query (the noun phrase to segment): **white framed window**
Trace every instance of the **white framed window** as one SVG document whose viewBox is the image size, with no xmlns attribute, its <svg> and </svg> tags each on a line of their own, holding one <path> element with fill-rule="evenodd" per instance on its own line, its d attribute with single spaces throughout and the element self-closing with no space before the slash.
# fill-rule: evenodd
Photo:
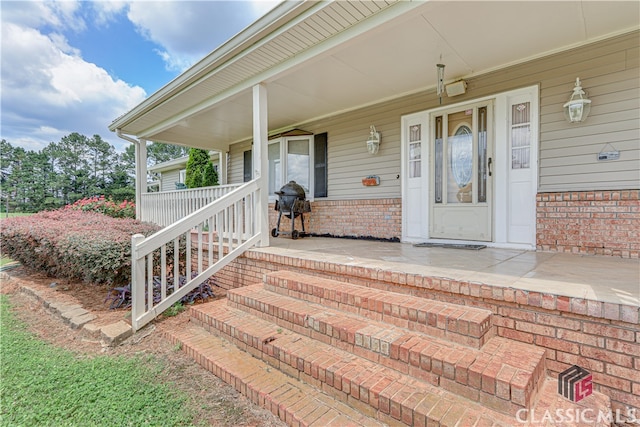
<svg viewBox="0 0 640 427">
<path fill-rule="evenodd" d="M 279 191 L 282 186 L 290 181 L 294 181 L 303 187 L 308 199 L 313 199 L 314 195 L 314 175 L 313 171 L 314 159 L 314 140 L 312 135 L 306 136 L 294 136 L 275 139 L 269 142 L 268 149 L 269 189 L 269 198 L 274 201 L 277 197 L 274 192 Z"/>
<path fill-rule="evenodd" d="M 186 169 L 183 169 L 179 171 L 179 182 L 181 183 L 185 183 L 186 179 Z"/>
</svg>

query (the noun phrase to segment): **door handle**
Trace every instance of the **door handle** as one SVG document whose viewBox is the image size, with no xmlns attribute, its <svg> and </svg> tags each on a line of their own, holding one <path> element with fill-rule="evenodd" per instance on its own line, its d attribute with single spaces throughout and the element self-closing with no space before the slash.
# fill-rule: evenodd
<svg viewBox="0 0 640 427">
<path fill-rule="evenodd" d="M 492 176 L 492 158 L 488 158 L 488 175 L 491 176 Z"/>
</svg>

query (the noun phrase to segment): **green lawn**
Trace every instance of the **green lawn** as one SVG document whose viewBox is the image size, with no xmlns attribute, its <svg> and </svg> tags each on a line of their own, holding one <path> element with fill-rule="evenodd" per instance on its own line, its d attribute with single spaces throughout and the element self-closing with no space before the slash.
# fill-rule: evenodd
<svg viewBox="0 0 640 427">
<path fill-rule="evenodd" d="M 178 393 L 172 385 L 159 383 L 153 380 L 161 370 L 161 362 L 149 356 L 127 357 L 102 356 L 92 357 L 83 357 L 45 343 L 24 330 L 26 326 L 12 315 L 9 298 L 0 294 L 0 322 L 2 326 L 0 341 L 0 426 L 180 426 L 191 425 L 193 417 L 185 408 L 186 396 Z"/>
<path fill-rule="evenodd" d="M 1 214 L 0 212 L 0 220 L 8 218 L 23 216 L 28 216 L 33 214 L 31 213 L 6 213 L 2 212 Z"/>
</svg>

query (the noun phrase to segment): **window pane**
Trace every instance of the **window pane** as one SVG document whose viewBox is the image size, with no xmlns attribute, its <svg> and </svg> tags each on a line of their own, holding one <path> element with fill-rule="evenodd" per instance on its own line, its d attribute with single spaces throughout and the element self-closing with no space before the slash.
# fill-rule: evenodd
<svg viewBox="0 0 640 427">
<path fill-rule="evenodd" d="M 487 178 L 487 107 L 481 107 L 478 111 L 478 163 L 477 167 L 478 173 L 478 203 L 486 202 Z"/>
<path fill-rule="evenodd" d="M 473 178 L 473 138 L 471 129 L 468 124 L 471 120 L 466 111 L 448 115 L 449 136 L 447 142 L 448 147 L 447 160 L 447 203 L 471 203 L 471 195 L 472 187 L 471 182 Z"/>
<path fill-rule="evenodd" d="M 434 161 L 435 165 L 434 169 L 435 195 L 435 203 L 442 203 L 443 187 L 443 148 L 442 117 L 437 117 L 435 120 L 435 157 Z"/>
<path fill-rule="evenodd" d="M 530 125 L 525 125 L 523 126 L 514 126 L 512 129 L 512 147 L 516 148 L 517 147 L 525 147 L 530 145 Z"/>
<path fill-rule="evenodd" d="M 511 130 L 511 145 L 512 169 L 525 169 L 530 168 L 530 147 L 531 143 L 530 112 L 530 102 L 512 105 Z"/>
<path fill-rule="evenodd" d="M 269 144 L 268 148 L 269 178 L 269 187 L 268 189 L 269 195 L 272 195 L 282 187 L 282 173 L 280 159 L 280 142 L 279 142 Z"/>
<path fill-rule="evenodd" d="M 309 143 L 308 139 L 302 140 L 288 140 L 287 161 L 287 182 L 294 181 L 303 187 L 306 193 L 309 193 L 309 176 L 310 166 Z"/>
<path fill-rule="evenodd" d="M 410 142 L 419 141 L 421 140 L 421 126 L 419 123 L 418 125 L 414 125 L 410 127 L 410 133 L 409 140 Z"/>
<path fill-rule="evenodd" d="M 314 136 L 314 168 L 315 172 L 314 183 L 314 197 L 327 197 L 328 194 L 327 189 L 327 136 L 326 132 Z"/>
<path fill-rule="evenodd" d="M 421 159 L 421 144 L 422 143 L 418 142 L 416 143 L 412 143 L 410 144 L 409 155 L 409 160 L 417 160 Z"/>
<path fill-rule="evenodd" d="M 530 147 L 525 147 L 523 148 L 514 148 L 512 151 L 512 169 L 526 169 L 530 167 Z"/>
<path fill-rule="evenodd" d="M 252 168 L 253 170 L 252 161 L 252 150 L 248 150 L 243 152 L 243 181 L 246 182 L 251 181 L 252 177 Z"/>
<path fill-rule="evenodd" d="M 531 103 L 528 102 L 512 105 L 512 124 L 515 125 L 526 123 L 529 123 L 529 116 L 530 104 Z"/>
</svg>

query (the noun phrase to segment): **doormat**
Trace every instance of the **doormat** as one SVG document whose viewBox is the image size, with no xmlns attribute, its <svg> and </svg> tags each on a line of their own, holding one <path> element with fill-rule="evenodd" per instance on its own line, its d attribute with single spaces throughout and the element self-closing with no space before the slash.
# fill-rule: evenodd
<svg viewBox="0 0 640 427">
<path fill-rule="evenodd" d="M 427 247 L 450 248 L 457 249 L 474 250 L 480 250 L 486 248 L 486 245 L 478 244 L 465 244 L 443 243 L 436 243 L 426 242 L 424 243 L 419 243 L 412 245 L 415 247 Z"/>
</svg>

